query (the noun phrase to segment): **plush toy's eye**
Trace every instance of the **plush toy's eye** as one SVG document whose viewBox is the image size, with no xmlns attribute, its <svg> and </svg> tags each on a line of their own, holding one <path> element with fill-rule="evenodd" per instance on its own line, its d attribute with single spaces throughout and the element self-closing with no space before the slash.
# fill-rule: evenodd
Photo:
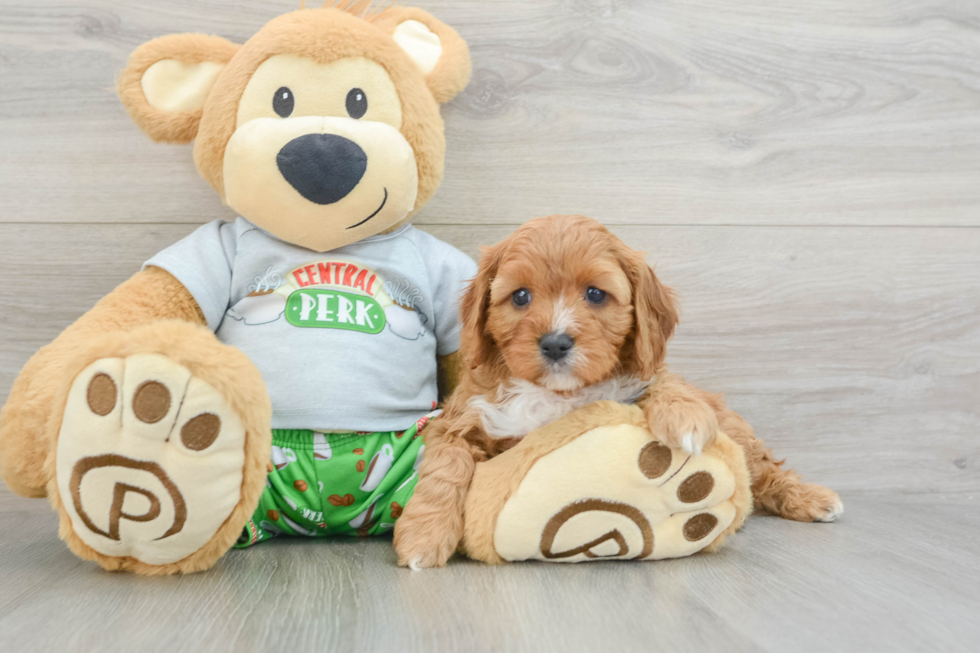
<svg viewBox="0 0 980 653">
<path fill-rule="evenodd" d="M 368 107 L 366 95 L 362 89 L 358 88 L 353 88 L 348 93 L 346 99 L 346 109 L 351 118 L 357 119 L 361 118 L 366 112 Z"/>
<path fill-rule="evenodd" d="M 525 306 L 531 302 L 531 295 L 528 289 L 522 288 L 512 292 L 512 301 L 517 306 Z"/>
<path fill-rule="evenodd" d="M 600 304 L 604 302 L 606 298 L 606 292 L 595 287 L 589 287 L 586 292 L 586 297 L 587 301 L 593 304 Z"/>
<path fill-rule="evenodd" d="M 287 87 L 280 87 L 275 93 L 273 99 L 273 110 L 281 117 L 286 118 L 293 112 L 295 103 L 294 96 L 291 90 Z"/>
</svg>

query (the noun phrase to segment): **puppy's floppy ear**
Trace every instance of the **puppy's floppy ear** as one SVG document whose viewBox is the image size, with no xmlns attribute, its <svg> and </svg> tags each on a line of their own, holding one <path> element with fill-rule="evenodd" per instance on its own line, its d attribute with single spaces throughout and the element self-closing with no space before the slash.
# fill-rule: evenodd
<svg viewBox="0 0 980 653">
<path fill-rule="evenodd" d="M 621 254 L 621 263 L 630 281 L 633 293 L 634 329 L 623 348 L 623 370 L 644 379 L 651 379 L 662 364 L 666 355 L 666 343 L 672 335 L 678 322 L 678 312 L 673 291 L 661 283 L 641 253 L 630 250 Z"/>
<path fill-rule="evenodd" d="M 371 18 L 371 22 L 389 34 L 417 65 L 425 76 L 427 85 L 439 104 L 447 102 L 457 95 L 468 83 L 471 70 L 471 62 L 468 46 L 455 30 L 421 9 L 410 7 L 392 6 Z"/>
<path fill-rule="evenodd" d="M 491 359 L 496 351 L 496 344 L 487 329 L 487 321 L 490 299 L 491 285 L 497 273 L 501 257 L 501 249 L 499 245 L 494 247 L 482 248 L 478 272 L 476 276 L 470 283 L 460 303 L 460 318 L 462 323 L 460 334 L 460 349 L 465 363 L 472 369 Z"/>
<path fill-rule="evenodd" d="M 142 130 L 156 142 L 188 143 L 195 137 L 202 116 L 204 104 L 219 74 L 238 50 L 239 46 L 219 37 L 200 34 L 174 34 L 151 40 L 138 47 L 132 54 L 118 81 L 118 93 L 128 113 Z"/>
</svg>

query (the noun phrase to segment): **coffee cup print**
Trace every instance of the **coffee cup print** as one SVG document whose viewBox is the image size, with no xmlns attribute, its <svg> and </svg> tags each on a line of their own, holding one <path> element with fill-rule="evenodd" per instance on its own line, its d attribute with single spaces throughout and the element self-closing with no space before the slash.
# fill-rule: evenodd
<svg viewBox="0 0 980 653">
<path fill-rule="evenodd" d="M 409 340 L 416 340 L 424 335 L 425 331 L 423 325 L 427 320 L 423 314 L 413 307 L 397 303 L 393 303 L 384 309 L 388 327 L 393 333 L 401 338 Z"/>
<path fill-rule="evenodd" d="M 279 535 L 283 533 L 283 531 L 277 527 L 271 522 L 267 520 L 262 520 L 259 524 L 260 528 L 274 537 Z"/>
<path fill-rule="evenodd" d="M 281 517 L 285 523 L 299 535 L 310 536 L 315 536 L 315 533 L 301 526 L 291 519 L 284 514 Z"/>
<path fill-rule="evenodd" d="M 372 523 L 377 504 L 377 499 L 370 507 L 353 519 L 348 522 L 350 527 L 356 530 L 365 527 L 369 528 L 373 525 Z"/>
<path fill-rule="evenodd" d="M 422 462 L 423 456 L 426 446 L 424 443 L 419 449 L 416 460 L 413 466 L 413 470 L 417 472 Z"/>
<path fill-rule="evenodd" d="M 273 290 L 256 290 L 240 300 L 226 312 L 228 316 L 251 326 L 271 323 L 277 321 L 284 313 L 287 299 Z"/>
<path fill-rule="evenodd" d="M 361 491 L 370 492 L 376 489 L 380 484 L 394 462 L 394 453 L 391 444 L 385 444 L 380 451 L 377 452 L 369 464 L 365 478 L 360 487 Z"/>
<path fill-rule="evenodd" d="M 321 461 L 326 461 L 331 459 L 332 455 L 332 449 L 324 433 L 318 432 L 314 432 L 313 437 L 313 454 L 314 460 Z"/>
<path fill-rule="evenodd" d="M 281 470 L 288 466 L 292 462 L 294 462 L 298 459 L 295 453 L 292 449 L 286 448 L 281 448 L 273 444 L 271 458 L 273 464 L 277 470 Z"/>
<path fill-rule="evenodd" d="M 424 450 L 426 445 L 422 444 L 420 447 L 415 461 L 413 467 L 413 474 L 400 485 L 396 490 L 396 492 L 400 491 L 413 480 L 415 479 L 423 459 Z"/>
<path fill-rule="evenodd" d="M 287 298 L 282 294 L 276 292 L 282 282 L 280 275 L 271 266 L 265 270 L 264 275 L 254 277 L 255 282 L 248 287 L 249 294 L 237 302 L 226 312 L 227 316 L 243 322 L 248 325 L 256 325 L 265 324 L 277 321 L 284 313 Z"/>
</svg>

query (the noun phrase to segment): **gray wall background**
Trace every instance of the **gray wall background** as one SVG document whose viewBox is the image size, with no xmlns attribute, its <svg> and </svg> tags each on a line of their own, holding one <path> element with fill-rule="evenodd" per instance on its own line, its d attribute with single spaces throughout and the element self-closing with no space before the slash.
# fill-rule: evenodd
<svg viewBox="0 0 980 653">
<path fill-rule="evenodd" d="M 682 294 L 684 314 L 669 356 L 673 369 L 709 389 L 725 392 L 768 442 L 811 478 L 839 489 L 881 492 L 976 492 L 980 487 L 980 119 L 980 9 L 952 0 L 695 1 L 561 0 L 428 1 L 424 5 L 470 41 L 475 69 L 469 89 L 444 109 L 449 147 L 445 182 L 417 224 L 473 255 L 534 216 L 573 211 L 598 218 L 655 263 L 660 276 Z M 5 1 L 0 28 L 0 401 L 26 359 L 154 253 L 210 219 L 234 217 L 193 169 L 190 147 L 154 145 L 130 122 L 113 91 L 114 79 L 133 47 L 162 33 L 200 30 L 243 42 L 266 21 L 299 3 L 276 0 L 57 3 Z"/>
<path fill-rule="evenodd" d="M 211 571 L 187 577 L 145 578 L 109 573 L 74 557 L 56 537 L 57 517 L 44 501 L 19 499 L 0 487 L 0 626 L 6 650 L 357 650 L 454 651 L 698 650 L 759 651 L 978 650 L 980 493 L 980 2 L 965 0 L 425 0 L 420 4 L 459 30 L 472 46 L 474 73 L 469 89 L 444 109 L 449 147 L 446 179 L 417 223 L 473 255 L 532 217 L 559 212 L 591 214 L 641 250 L 683 297 L 684 318 L 668 357 L 674 369 L 705 388 L 725 392 L 766 441 L 808 477 L 841 491 L 848 512 L 832 526 L 756 517 L 717 554 L 653 563 L 485 566 L 457 559 L 445 569 L 415 574 L 397 568 L 389 540 L 279 541 L 227 554 Z M 154 146 L 128 120 L 113 91 L 114 78 L 138 43 L 168 32 L 205 31 L 243 42 L 270 18 L 297 7 L 300 0 L 0 0 L 0 403 L 25 360 L 158 251 L 210 220 L 233 217 L 195 172 L 189 147 Z"/>
</svg>

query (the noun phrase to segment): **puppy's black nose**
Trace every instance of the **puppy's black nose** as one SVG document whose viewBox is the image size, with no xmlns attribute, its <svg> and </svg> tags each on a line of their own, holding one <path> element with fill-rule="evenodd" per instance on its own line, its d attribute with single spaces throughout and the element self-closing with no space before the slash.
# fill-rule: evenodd
<svg viewBox="0 0 980 653">
<path fill-rule="evenodd" d="M 574 345 L 574 339 L 565 333 L 547 333 L 539 340 L 539 346 L 542 353 L 545 357 L 553 361 L 559 361 L 567 355 Z"/>
<path fill-rule="evenodd" d="M 367 155 L 355 142 L 335 134 L 306 134 L 290 141 L 281 149 L 277 156 L 278 167 L 284 178 L 306 199 L 317 204 L 324 205 L 336 202 L 347 196 L 363 177 L 367 164 Z"/>
</svg>

